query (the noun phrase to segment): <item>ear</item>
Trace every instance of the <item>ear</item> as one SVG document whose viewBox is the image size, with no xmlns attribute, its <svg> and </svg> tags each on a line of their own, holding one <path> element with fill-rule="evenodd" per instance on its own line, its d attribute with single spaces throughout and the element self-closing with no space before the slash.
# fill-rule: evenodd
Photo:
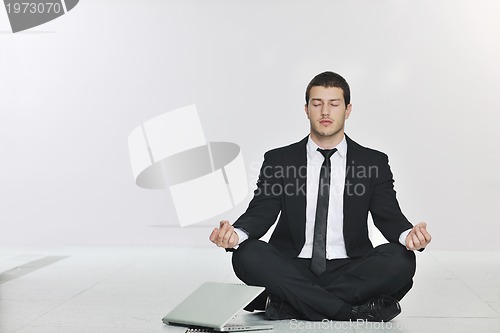
<svg viewBox="0 0 500 333">
<path fill-rule="evenodd" d="M 345 119 L 348 119 L 352 110 L 352 104 L 348 104 L 346 108 L 345 117 Z"/>
<path fill-rule="evenodd" d="M 308 119 L 310 118 L 309 115 L 308 105 L 306 103 L 304 106 L 304 109 Z"/>
</svg>

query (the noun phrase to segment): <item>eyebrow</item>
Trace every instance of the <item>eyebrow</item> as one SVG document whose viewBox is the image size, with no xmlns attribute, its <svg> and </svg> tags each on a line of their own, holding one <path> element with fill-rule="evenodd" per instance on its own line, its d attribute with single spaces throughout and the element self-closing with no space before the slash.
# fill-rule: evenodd
<svg viewBox="0 0 500 333">
<path fill-rule="evenodd" d="M 311 101 L 320 101 L 322 102 L 323 100 L 319 98 L 311 98 Z M 335 98 L 337 99 L 330 99 L 327 101 L 341 101 L 341 99 L 339 98 Z"/>
</svg>

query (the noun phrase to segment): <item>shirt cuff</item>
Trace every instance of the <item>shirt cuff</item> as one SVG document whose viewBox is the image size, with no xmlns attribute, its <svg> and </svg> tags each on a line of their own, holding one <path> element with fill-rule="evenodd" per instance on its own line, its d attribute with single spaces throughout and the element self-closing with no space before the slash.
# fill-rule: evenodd
<svg viewBox="0 0 500 333">
<path fill-rule="evenodd" d="M 241 229 L 237 228 L 234 229 L 234 230 L 238 236 L 239 240 L 238 239 L 238 244 L 234 247 L 232 248 L 236 249 L 240 246 L 239 245 L 249 238 L 247 233 Z"/>
<path fill-rule="evenodd" d="M 402 245 L 406 247 L 406 238 L 412 229 L 407 229 L 409 230 L 404 231 L 400 234 L 399 241 Z"/>
</svg>

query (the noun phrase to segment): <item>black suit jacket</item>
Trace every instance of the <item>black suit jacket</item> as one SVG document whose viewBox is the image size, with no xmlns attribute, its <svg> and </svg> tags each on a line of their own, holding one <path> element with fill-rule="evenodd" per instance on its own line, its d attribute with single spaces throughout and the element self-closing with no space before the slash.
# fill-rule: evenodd
<svg viewBox="0 0 500 333">
<path fill-rule="evenodd" d="M 278 250 L 290 258 L 297 257 L 303 247 L 305 240 L 307 163 L 306 149 L 307 137 L 299 142 L 266 152 L 254 195 L 245 213 L 234 223 L 234 227 L 242 229 L 249 235 L 249 239 L 258 239 L 264 235 L 275 222 L 281 211 L 278 223 L 269 241 Z M 361 257 L 374 247 L 368 238 L 368 228 L 367 224 L 368 212 L 371 212 L 374 224 L 390 242 L 399 242 L 399 237 L 402 232 L 413 227 L 403 214 L 399 206 L 393 186 L 394 182 L 386 154 L 362 146 L 353 141 L 346 135 L 347 147 L 346 179 L 344 190 L 344 219 L 343 231 L 347 255 L 352 258 Z"/>
</svg>

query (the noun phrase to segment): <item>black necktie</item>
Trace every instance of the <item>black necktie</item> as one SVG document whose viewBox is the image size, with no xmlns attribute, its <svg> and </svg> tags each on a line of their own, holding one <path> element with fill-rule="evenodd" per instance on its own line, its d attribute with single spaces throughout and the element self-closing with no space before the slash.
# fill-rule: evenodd
<svg viewBox="0 0 500 333">
<path fill-rule="evenodd" d="M 325 272 L 326 268 L 326 241 L 327 223 L 330 189 L 331 167 L 330 157 L 338 150 L 336 148 L 329 150 L 323 150 L 318 148 L 317 150 L 325 157 L 325 159 L 321 167 L 319 184 L 314 233 L 313 247 L 311 263 L 311 270 L 318 276 Z"/>
</svg>

